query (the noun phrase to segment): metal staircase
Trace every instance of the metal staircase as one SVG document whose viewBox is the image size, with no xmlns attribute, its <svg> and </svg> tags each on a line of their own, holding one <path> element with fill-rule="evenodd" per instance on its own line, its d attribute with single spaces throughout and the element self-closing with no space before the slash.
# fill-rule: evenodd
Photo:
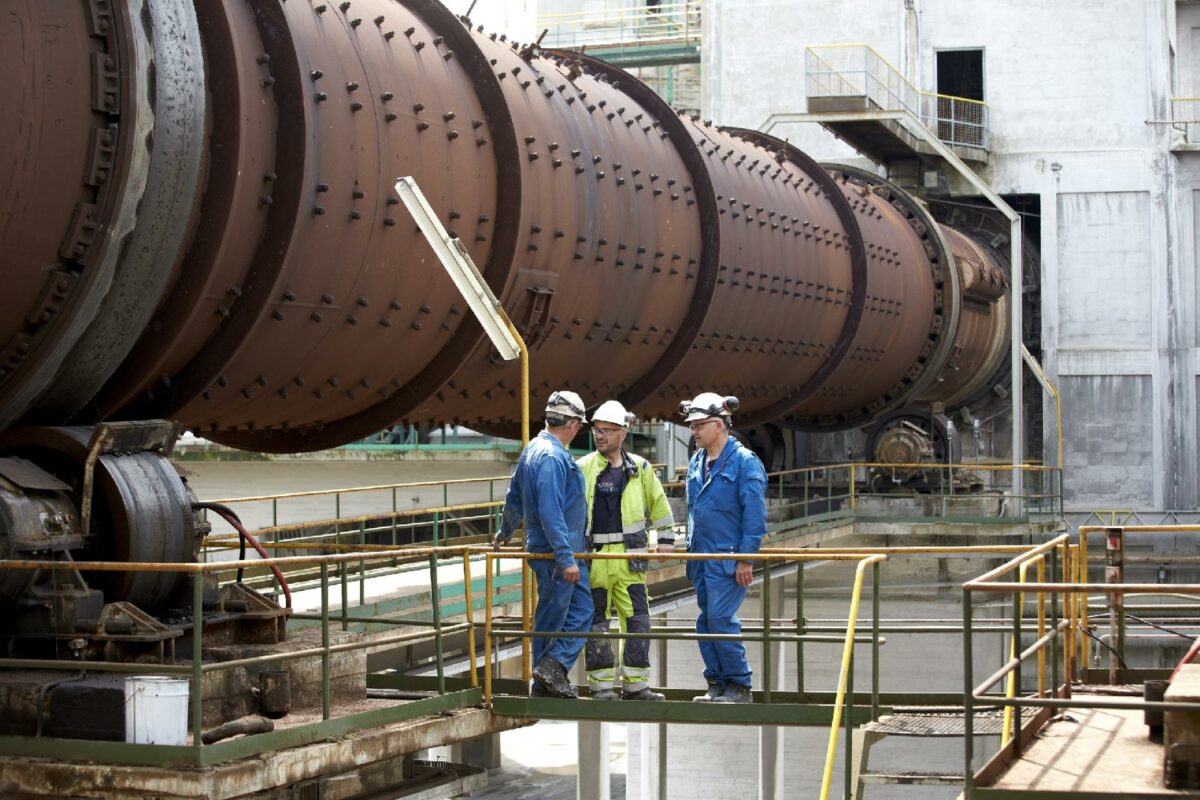
<svg viewBox="0 0 1200 800">
<path fill-rule="evenodd" d="M 960 707 L 897 707 L 893 712 L 863 726 L 856 734 L 861 738 L 854 748 L 858 754 L 851 794 L 852 800 L 863 800 L 866 785 L 945 786 L 963 786 L 963 772 L 945 772 L 930 770 L 902 770 L 890 769 L 870 771 L 868 765 L 871 747 L 889 736 L 921 738 L 947 738 L 961 740 L 965 733 L 964 710 Z M 1003 723 L 1002 711 L 977 711 L 974 716 L 973 734 L 1000 736 Z M 1032 719 L 1032 709 L 1024 717 Z"/>
<path fill-rule="evenodd" d="M 870 159 L 888 167 L 891 174 L 938 164 L 942 157 L 919 128 L 923 126 L 963 161 L 977 165 L 986 163 L 989 152 L 988 107 L 984 102 L 919 90 L 871 46 L 860 44 L 810 46 L 805 49 L 807 115 Z"/>
</svg>

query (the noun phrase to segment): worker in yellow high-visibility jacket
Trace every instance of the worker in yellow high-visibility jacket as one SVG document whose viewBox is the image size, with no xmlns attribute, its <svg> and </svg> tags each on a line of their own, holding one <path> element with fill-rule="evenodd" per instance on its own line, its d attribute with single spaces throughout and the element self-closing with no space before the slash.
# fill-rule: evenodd
<svg viewBox="0 0 1200 800">
<path fill-rule="evenodd" d="M 635 419 L 618 401 L 611 400 L 599 405 L 592 418 L 592 428 L 596 450 L 578 461 L 584 478 L 589 540 L 594 551 L 602 553 L 635 553 L 648 551 L 650 531 L 657 530 L 657 551 L 668 551 L 674 548 L 673 515 L 658 477 L 647 459 L 627 453 L 623 447 L 629 427 Z M 616 615 L 624 632 L 647 633 L 650 628 L 645 559 L 598 559 L 591 561 L 590 582 L 595 612 L 591 632 L 608 632 L 610 619 Z M 661 701 L 664 696 L 649 689 L 649 640 L 641 639 L 625 640 L 620 670 L 609 640 L 591 639 L 584 650 L 591 698 Z"/>
</svg>

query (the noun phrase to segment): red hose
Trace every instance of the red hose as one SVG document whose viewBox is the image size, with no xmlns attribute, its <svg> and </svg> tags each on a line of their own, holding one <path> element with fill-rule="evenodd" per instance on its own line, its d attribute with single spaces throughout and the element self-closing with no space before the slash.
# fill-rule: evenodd
<svg viewBox="0 0 1200 800">
<path fill-rule="evenodd" d="M 270 559 L 271 557 L 260 544 L 255 537 L 246 530 L 235 512 L 226 506 L 216 503 L 196 503 L 193 507 L 211 510 L 226 520 L 238 533 L 243 542 L 248 542 L 263 559 Z M 282 573 L 275 564 L 270 564 L 270 568 L 279 583 L 285 598 L 285 607 L 290 610 L 292 606 L 292 600 L 288 583 Z"/>
<path fill-rule="evenodd" d="M 1169 681 L 1173 681 L 1176 675 L 1183 665 L 1190 663 L 1200 651 L 1200 639 L 1198 637 L 1188 651 L 1178 663 L 1175 667 L 1170 676 Z"/>
</svg>

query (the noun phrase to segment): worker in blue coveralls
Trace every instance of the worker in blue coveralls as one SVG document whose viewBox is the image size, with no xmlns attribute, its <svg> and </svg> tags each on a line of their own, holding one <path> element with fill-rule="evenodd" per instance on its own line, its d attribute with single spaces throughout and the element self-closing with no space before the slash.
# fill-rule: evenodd
<svg viewBox="0 0 1200 800">
<path fill-rule="evenodd" d="M 697 448 L 687 472 L 687 552 L 756 554 L 766 530 L 766 472 L 759 458 L 730 435 L 731 415 L 739 406 L 738 399 L 706 392 L 680 404 L 680 410 L 692 432 Z M 697 633 L 740 634 L 742 626 L 737 613 L 752 580 L 752 564 L 748 560 L 687 561 L 687 575 L 694 585 L 699 609 L 696 625 Z M 693 699 L 697 702 L 752 703 L 751 672 L 742 642 L 735 640 L 701 640 L 699 644 L 708 685 L 707 693 Z"/>
<path fill-rule="evenodd" d="M 510 482 L 495 543 L 496 547 L 506 543 L 523 520 L 525 531 L 525 548 L 530 553 L 553 553 L 553 559 L 531 559 L 529 563 L 536 579 L 537 597 L 534 630 L 540 632 L 588 632 L 592 623 L 593 607 L 586 563 L 577 562 L 573 554 L 585 551 L 586 504 L 582 472 L 566 449 L 586 420 L 584 404 L 577 393 L 563 390 L 550 394 L 545 410 L 545 429 L 524 447 Z M 531 695 L 572 698 L 578 696 L 567 675 L 586 642 L 583 638 L 534 637 L 532 642 L 533 676 Z"/>
</svg>

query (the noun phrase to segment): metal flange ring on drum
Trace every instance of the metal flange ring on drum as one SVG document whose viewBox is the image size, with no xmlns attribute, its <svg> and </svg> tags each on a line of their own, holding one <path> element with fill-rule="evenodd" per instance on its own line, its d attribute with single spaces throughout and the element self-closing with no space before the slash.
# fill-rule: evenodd
<svg viewBox="0 0 1200 800">
<path fill-rule="evenodd" d="M 155 451 L 129 454 L 103 454 L 97 459 L 91 531 L 83 560 L 140 563 L 191 563 L 197 560 L 198 547 L 191 495 L 170 461 Z M 0 435 L 0 454 L 25 457 L 78 489 L 93 430 L 89 427 L 17 428 Z M 106 602 L 128 601 L 148 610 L 158 607 L 189 577 L 180 572 L 86 572 L 89 583 L 103 591 Z"/>
</svg>

